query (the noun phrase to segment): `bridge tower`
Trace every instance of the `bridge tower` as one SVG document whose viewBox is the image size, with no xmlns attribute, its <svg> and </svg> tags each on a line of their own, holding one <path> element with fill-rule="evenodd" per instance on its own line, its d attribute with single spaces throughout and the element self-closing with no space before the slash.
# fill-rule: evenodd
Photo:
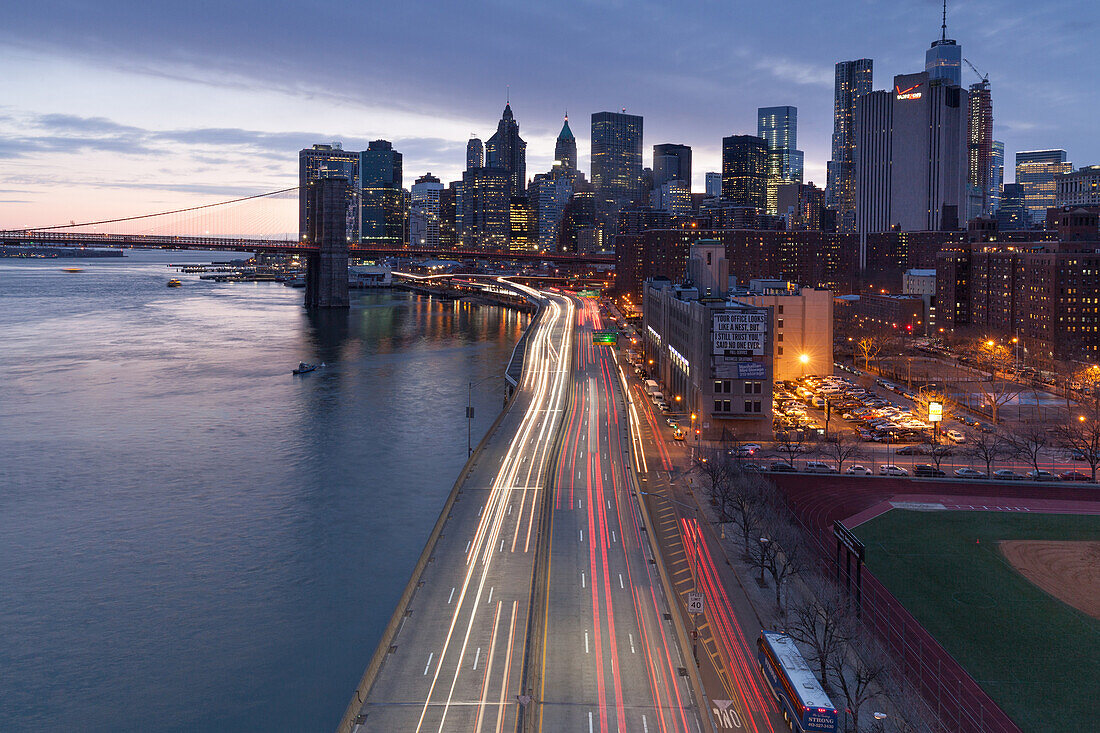
<svg viewBox="0 0 1100 733">
<path fill-rule="evenodd" d="M 308 255 L 306 279 L 305 304 L 307 308 L 349 308 L 348 274 L 347 213 L 347 193 L 348 179 L 343 177 L 326 177 L 310 181 L 306 190 L 299 193 L 306 196 L 309 222 L 308 241 L 319 245 L 319 252 Z"/>
</svg>

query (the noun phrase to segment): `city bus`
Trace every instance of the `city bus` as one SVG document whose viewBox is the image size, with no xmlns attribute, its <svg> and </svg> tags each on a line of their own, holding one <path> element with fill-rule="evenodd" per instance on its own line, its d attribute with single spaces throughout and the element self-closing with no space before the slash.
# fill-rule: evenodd
<svg viewBox="0 0 1100 733">
<path fill-rule="evenodd" d="M 836 733 L 838 720 L 837 711 L 791 638 L 784 634 L 763 630 L 758 641 L 759 662 L 762 673 L 777 700 L 787 722 L 795 733 L 821 732 Z"/>
</svg>

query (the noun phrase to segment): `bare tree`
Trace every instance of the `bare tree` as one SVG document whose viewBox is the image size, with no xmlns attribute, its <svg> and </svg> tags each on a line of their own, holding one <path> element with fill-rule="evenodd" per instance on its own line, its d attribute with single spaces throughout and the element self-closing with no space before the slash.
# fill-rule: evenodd
<svg viewBox="0 0 1100 733">
<path fill-rule="evenodd" d="M 731 521 L 726 516 L 726 509 L 728 505 L 731 481 L 731 469 L 727 454 L 724 450 L 712 448 L 699 451 L 694 460 L 692 470 L 701 477 L 704 484 L 704 490 L 711 502 L 717 509 L 720 522 Z"/>
<path fill-rule="evenodd" d="M 939 470 L 942 462 L 945 457 L 951 454 L 952 450 L 949 446 L 937 443 L 935 432 L 925 432 L 925 441 L 929 446 L 928 454 L 929 459 L 936 470 Z"/>
<path fill-rule="evenodd" d="M 994 464 L 1000 460 L 1011 457 L 1014 453 L 1013 446 L 1000 432 L 980 432 L 972 438 L 967 447 L 966 454 L 984 463 L 986 467 L 986 477 L 991 479 Z"/>
<path fill-rule="evenodd" d="M 1059 446 L 1075 457 L 1086 461 L 1090 468 L 1092 482 L 1096 483 L 1098 470 L 1100 466 L 1100 408 L 1093 407 L 1091 415 L 1085 415 L 1069 416 L 1064 424 L 1057 426 L 1053 431 L 1054 437 Z"/>
<path fill-rule="evenodd" d="M 767 481 L 759 475 L 737 471 L 733 473 L 728 500 L 728 513 L 731 519 L 725 520 L 735 524 L 742 534 L 744 557 L 750 557 L 751 539 L 758 530 L 766 503 L 769 485 Z"/>
<path fill-rule="evenodd" d="M 989 407 L 991 422 L 998 424 L 998 416 L 1000 408 L 1019 395 L 1024 388 L 1013 379 L 1015 370 L 1011 350 L 992 339 L 980 340 L 967 351 L 980 372 L 980 377 L 974 384 L 984 403 Z"/>
<path fill-rule="evenodd" d="M 846 636 L 849 653 L 834 655 L 829 661 L 829 670 L 835 686 L 843 693 L 849 713 L 847 730 L 857 733 L 860 729 L 859 719 L 861 707 L 877 695 L 878 687 L 887 675 L 889 668 L 889 660 L 881 651 L 855 623 L 851 622 L 847 626 Z"/>
<path fill-rule="evenodd" d="M 1017 456 L 1028 462 L 1038 476 L 1040 459 L 1043 453 L 1051 443 L 1051 437 L 1046 425 L 1033 423 L 1024 426 L 1013 434 L 1011 442 Z"/>
<path fill-rule="evenodd" d="M 837 471 L 842 473 L 845 462 L 863 454 L 863 448 L 861 444 L 853 439 L 849 433 L 837 432 L 818 445 L 818 452 L 824 457 L 836 463 Z"/>
<path fill-rule="evenodd" d="M 788 614 L 787 633 L 797 641 L 806 645 L 810 650 L 808 661 L 817 666 L 820 681 L 824 688 L 828 686 L 827 675 L 830 661 L 835 655 L 843 653 L 845 620 L 850 611 L 848 598 L 835 583 L 824 577 L 816 575 L 806 580 L 807 592 Z"/>
<path fill-rule="evenodd" d="M 758 542 L 761 563 L 774 582 L 776 603 L 776 607 L 782 607 L 782 586 L 785 580 L 803 570 L 807 557 L 804 540 L 800 531 L 794 526 L 785 509 L 772 506 L 765 512 L 760 528 L 763 535 Z"/>
<path fill-rule="evenodd" d="M 878 335 L 866 335 L 855 341 L 855 350 L 859 357 L 863 359 L 865 363 L 865 371 L 869 369 L 869 362 L 877 358 L 883 347 L 883 341 Z"/>
<path fill-rule="evenodd" d="M 790 428 L 777 432 L 772 451 L 776 455 L 782 458 L 787 464 L 793 468 L 795 459 L 805 453 L 805 434 L 802 429 Z"/>
</svg>

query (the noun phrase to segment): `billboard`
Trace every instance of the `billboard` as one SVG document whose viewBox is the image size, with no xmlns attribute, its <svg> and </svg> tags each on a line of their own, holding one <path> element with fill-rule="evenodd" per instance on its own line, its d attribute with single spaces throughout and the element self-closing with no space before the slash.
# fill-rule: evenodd
<svg viewBox="0 0 1100 733">
<path fill-rule="evenodd" d="M 766 375 L 766 368 L 764 363 L 760 362 L 741 362 L 736 365 L 737 369 L 737 378 L 742 379 L 764 379 Z"/>
<path fill-rule="evenodd" d="M 929 402 L 928 407 L 928 422 L 940 422 L 943 418 L 943 407 L 941 402 Z"/>
<path fill-rule="evenodd" d="M 712 342 L 714 355 L 747 356 L 757 356 L 765 354 L 768 326 L 768 311 L 762 310 L 738 309 L 734 310 L 714 312 L 712 318 Z"/>
</svg>

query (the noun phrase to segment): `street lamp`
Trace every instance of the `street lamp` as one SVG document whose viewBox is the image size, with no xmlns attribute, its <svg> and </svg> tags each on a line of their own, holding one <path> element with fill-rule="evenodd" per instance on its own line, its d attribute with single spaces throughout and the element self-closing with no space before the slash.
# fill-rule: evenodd
<svg viewBox="0 0 1100 733">
<path fill-rule="evenodd" d="M 799 356 L 799 360 L 802 366 L 802 376 L 805 377 L 805 370 L 806 366 L 809 362 L 810 358 L 808 354 L 803 353 Z"/>
</svg>

